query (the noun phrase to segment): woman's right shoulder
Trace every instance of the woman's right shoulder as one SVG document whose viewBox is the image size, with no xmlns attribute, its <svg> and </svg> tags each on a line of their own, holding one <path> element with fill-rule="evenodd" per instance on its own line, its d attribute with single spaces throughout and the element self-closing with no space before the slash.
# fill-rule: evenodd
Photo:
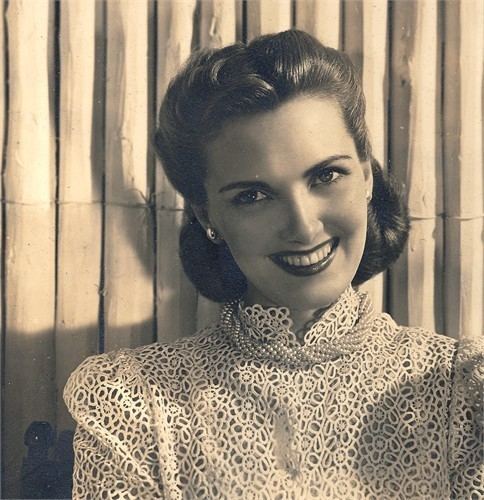
<svg viewBox="0 0 484 500">
<path fill-rule="evenodd" d="M 179 371 L 199 362 L 203 364 L 204 360 L 217 357 L 228 348 L 221 330 L 217 325 L 203 329 L 191 336 L 178 339 L 172 342 L 158 342 L 133 348 L 124 348 L 109 352 L 91 356 L 85 359 L 71 374 L 64 389 L 64 400 L 71 413 L 76 415 L 85 410 L 95 394 L 96 399 L 107 397 L 111 398 L 113 394 L 122 394 L 123 399 L 129 398 L 131 394 L 138 394 L 146 388 L 147 381 L 157 379 L 161 384 L 165 380 L 179 376 Z"/>
</svg>

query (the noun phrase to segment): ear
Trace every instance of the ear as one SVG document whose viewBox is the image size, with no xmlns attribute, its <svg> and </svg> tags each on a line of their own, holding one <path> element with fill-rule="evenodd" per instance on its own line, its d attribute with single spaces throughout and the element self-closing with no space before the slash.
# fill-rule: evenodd
<svg viewBox="0 0 484 500">
<path fill-rule="evenodd" d="M 367 160 L 361 163 L 363 171 L 365 184 L 367 192 L 369 193 L 371 198 L 371 196 L 373 191 L 373 175 L 372 171 L 371 162 L 370 160 Z"/>
<path fill-rule="evenodd" d="M 191 208 L 197 219 L 201 225 L 206 231 L 209 226 L 210 226 L 210 220 L 209 222 L 208 212 L 206 204 L 200 205 L 191 204 Z"/>
<path fill-rule="evenodd" d="M 223 238 L 217 231 L 213 226 L 209 219 L 208 212 L 206 205 L 193 205 L 192 203 L 191 208 L 201 226 L 205 230 L 207 237 L 213 244 L 218 245 L 222 244 Z"/>
</svg>

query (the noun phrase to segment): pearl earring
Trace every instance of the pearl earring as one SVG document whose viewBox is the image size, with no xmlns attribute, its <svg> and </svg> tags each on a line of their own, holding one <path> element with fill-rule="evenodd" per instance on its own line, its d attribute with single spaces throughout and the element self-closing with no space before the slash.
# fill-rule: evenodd
<svg viewBox="0 0 484 500">
<path fill-rule="evenodd" d="M 368 202 L 370 202 L 372 198 L 371 194 L 370 194 L 369 190 L 366 190 L 366 198 Z"/>
<path fill-rule="evenodd" d="M 215 242 L 217 239 L 217 234 L 215 230 L 211 227 L 207 227 L 206 232 L 207 237 L 211 242 Z"/>
</svg>

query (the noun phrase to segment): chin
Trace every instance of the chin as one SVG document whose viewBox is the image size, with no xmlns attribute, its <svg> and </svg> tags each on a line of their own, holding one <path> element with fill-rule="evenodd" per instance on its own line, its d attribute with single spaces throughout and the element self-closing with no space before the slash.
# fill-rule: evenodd
<svg viewBox="0 0 484 500">
<path fill-rule="evenodd" d="M 313 310 L 330 307 L 340 296 L 351 283 L 351 278 L 344 280 L 328 280 L 333 282 L 328 286 L 327 280 L 319 280 L 322 282 L 310 283 L 294 283 L 292 279 L 290 283 L 285 280 L 276 287 L 276 282 L 272 281 L 270 290 L 265 287 L 260 287 L 258 292 L 253 295 L 253 302 L 259 303 L 264 306 L 283 306 L 293 310 Z"/>
<path fill-rule="evenodd" d="M 349 284 L 349 282 L 346 284 L 335 284 L 328 286 L 323 285 L 314 290 L 311 289 L 307 290 L 301 289 L 295 293 L 287 294 L 285 302 L 290 309 L 305 310 L 309 310 L 327 308 L 337 301 Z"/>
</svg>

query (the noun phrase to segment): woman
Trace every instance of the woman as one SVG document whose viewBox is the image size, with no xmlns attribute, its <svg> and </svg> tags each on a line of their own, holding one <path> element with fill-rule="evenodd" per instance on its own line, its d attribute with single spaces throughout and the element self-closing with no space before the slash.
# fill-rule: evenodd
<svg viewBox="0 0 484 500">
<path fill-rule="evenodd" d="M 342 498 L 477 498 L 482 495 L 481 416 L 477 348 L 421 329 L 400 327 L 386 314 L 374 314 L 369 298 L 351 288 L 386 268 L 400 253 L 409 230 L 406 215 L 396 191 L 372 156 L 364 115 L 364 97 L 355 70 L 345 56 L 300 31 L 290 31 L 194 55 L 170 85 L 161 109 L 155 144 L 169 179 L 187 201 L 187 218 L 180 237 L 180 253 L 186 272 L 201 294 L 224 304 L 220 323 L 170 345 L 158 344 L 88 358 L 70 378 L 64 397 L 77 423 L 74 498 L 250 498 L 265 499 Z"/>
</svg>

